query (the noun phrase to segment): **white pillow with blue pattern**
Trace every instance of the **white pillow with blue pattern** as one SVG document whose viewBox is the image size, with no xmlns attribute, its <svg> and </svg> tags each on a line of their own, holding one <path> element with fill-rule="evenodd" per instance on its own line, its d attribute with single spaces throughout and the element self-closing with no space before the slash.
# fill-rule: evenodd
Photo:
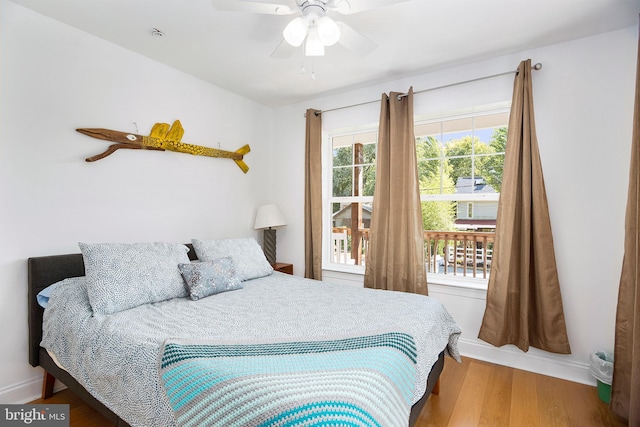
<svg viewBox="0 0 640 427">
<path fill-rule="evenodd" d="M 273 269 L 267 260 L 262 249 L 254 238 L 243 238 L 239 239 L 234 239 L 212 240 L 203 241 L 196 239 L 192 239 L 192 243 L 199 261 L 212 261 L 222 257 L 229 256 L 233 261 L 240 280 L 244 281 L 261 277 L 267 276 L 273 273 Z"/>
<path fill-rule="evenodd" d="M 178 264 L 192 300 L 197 300 L 223 292 L 239 289 L 243 287 L 241 282 L 236 273 L 233 261 L 231 257 L 224 257 L 212 261 L 208 261 L 185 264 Z"/>
<path fill-rule="evenodd" d="M 158 243 L 141 243 L 127 244 L 117 243 L 79 244 L 83 256 L 87 281 L 87 292 L 94 315 L 102 315 L 111 314 L 145 304 L 163 301 L 178 297 L 186 297 L 188 293 L 177 265 L 189 262 L 187 246 L 180 244 L 156 242 Z"/>
<path fill-rule="evenodd" d="M 48 286 L 42 290 L 36 295 L 36 299 L 39 305 L 43 308 L 47 308 L 49 300 L 54 290 L 59 286 L 63 286 L 69 284 L 84 283 L 86 279 L 84 275 L 80 277 L 67 278 L 52 284 Z"/>
</svg>

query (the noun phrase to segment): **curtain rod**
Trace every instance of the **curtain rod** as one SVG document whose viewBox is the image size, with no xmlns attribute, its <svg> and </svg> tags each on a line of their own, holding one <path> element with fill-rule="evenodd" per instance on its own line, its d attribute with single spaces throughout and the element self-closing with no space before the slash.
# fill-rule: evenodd
<svg viewBox="0 0 640 427">
<path fill-rule="evenodd" d="M 432 91 L 456 86 L 493 78 L 516 73 L 518 72 L 518 70 L 514 70 L 501 73 L 480 77 L 472 79 L 449 84 L 426 89 L 418 91 L 414 91 L 414 95 L 415 94 L 423 93 Z M 333 108 L 314 113 L 316 116 L 323 113 L 370 104 L 376 102 L 380 102 L 380 99 L 370 101 Z M 543 67 L 541 63 L 537 63 L 531 67 L 534 70 L 539 70 Z M 403 97 L 408 96 L 408 94 L 401 94 L 397 96 L 399 99 Z"/>
</svg>

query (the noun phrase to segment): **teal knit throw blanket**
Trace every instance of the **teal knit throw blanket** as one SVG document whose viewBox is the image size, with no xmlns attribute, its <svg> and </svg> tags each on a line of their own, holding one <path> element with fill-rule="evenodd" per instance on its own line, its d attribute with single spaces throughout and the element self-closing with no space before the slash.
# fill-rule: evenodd
<svg viewBox="0 0 640 427">
<path fill-rule="evenodd" d="M 163 345 L 160 370 L 161 380 L 179 426 L 279 426 L 367 426 L 390 427 L 407 425 L 415 386 L 416 370 L 416 349 L 413 337 L 404 333 L 392 332 L 375 335 L 323 341 L 225 345 L 169 340 Z"/>
</svg>

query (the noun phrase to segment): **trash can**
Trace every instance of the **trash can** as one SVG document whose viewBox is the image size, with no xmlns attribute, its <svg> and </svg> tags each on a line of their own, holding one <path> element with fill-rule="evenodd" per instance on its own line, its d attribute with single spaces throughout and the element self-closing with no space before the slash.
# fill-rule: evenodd
<svg viewBox="0 0 640 427">
<path fill-rule="evenodd" d="M 613 374 L 613 363 L 614 361 L 613 354 L 603 351 L 598 351 L 590 356 L 591 373 L 597 379 L 597 389 L 599 398 L 604 402 L 608 404 L 610 401 L 611 389 L 611 385 Z"/>
</svg>

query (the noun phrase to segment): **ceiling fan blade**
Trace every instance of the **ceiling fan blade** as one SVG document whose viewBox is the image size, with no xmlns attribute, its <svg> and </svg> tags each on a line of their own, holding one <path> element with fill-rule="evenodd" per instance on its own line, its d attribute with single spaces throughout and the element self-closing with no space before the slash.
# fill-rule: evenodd
<svg viewBox="0 0 640 427">
<path fill-rule="evenodd" d="M 351 51 L 359 55 L 363 56 L 368 54 L 377 48 L 377 44 L 362 34 L 343 22 L 337 20 L 336 23 L 340 29 L 340 36 L 338 43 L 342 45 Z"/>
<path fill-rule="evenodd" d="M 295 13 L 299 11 L 294 1 L 285 1 L 282 3 L 267 3 L 258 1 L 244 0 L 212 0 L 213 7 L 218 10 L 227 11 L 236 11 L 253 13 L 279 15 L 287 15 Z"/>
<path fill-rule="evenodd" d="M 329 0 L 326 5 L 333 10 L 342 14 L 348 15 L 364 11 L 383 7 L 407 1 L 409 0 Z"/>
<path fill-rule="evenodd" d="M 279 59 L 288 58 L 292 55 L 297 48 L 293 46 L 288 43 L 283 39 L 280 43 L 271 54 L 271 57 Z"/>
</svg>

